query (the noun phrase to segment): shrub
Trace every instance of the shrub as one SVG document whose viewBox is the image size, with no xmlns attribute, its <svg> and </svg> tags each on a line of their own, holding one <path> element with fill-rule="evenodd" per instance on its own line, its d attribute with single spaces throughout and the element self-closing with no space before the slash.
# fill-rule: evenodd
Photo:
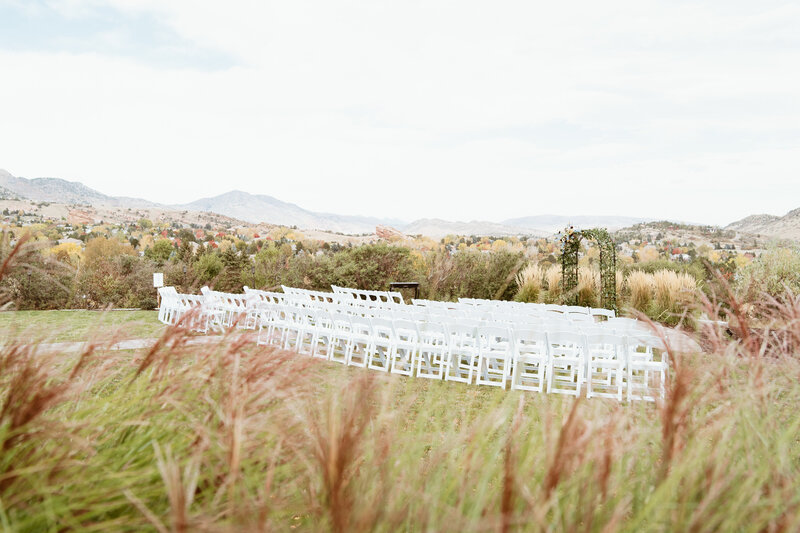
<svg viewBox="0 0 800 533">
<path fill-rule="evenodd" d="M 224 266 L 222 261 L 218 255 L 213 253 L 203 254 L 195 263 L 193 267 L 197 280 L 202 284 L 210 284 L 215 280 L 222 270 Z"/>
<path fill-rule="evenodd" d="M 144 253 L 145 257 L 151 260 L 159 267 L 168 261 L 174 250 L 174 248 L 170 240 L 160 239 L 155 242 L 152 246 L 147 248 Z"/>
<path fill-rule="evenodd" d="M 600 282 L 600 274 L 598 270 L 590 267 L 580 267 L 578 273 L 577 299 L 580 306 L 595 307 L 599 306 Z"/>
<path fill-rule="evenodd" d="M 765 293 L 775 297 L 784 293 L 787 288 L 795 292 L 800 292 L 800 248 L 794 247 L 782 247 L 772 246 L 766 250 L 757 258 L 738 272 L 736 276 L 736 286 L 747 301 L 759 300 L 761 295 Z"/>
<path fill-rule="evenodd" d="M 687 273 L 677 273 L 671 270 L 659 270 L 651 274 L 638 270 L 633 270 L 628 275 L 625 281 L 626 290 L 622 293 L 627 296 L 627 306 L 646 314 L 652 319 L 668 323 L 676 323 L 680 317 L 696 300 L 697 281 Z"/>
<path fill-rule="evenodd" d="M 545 303 L 556 303 L 560 302 L 562 291 L 561 281 L 562 277 L 562 270 L 560 265 L 554 264 L 547 268 L 544 277 L 546 284 L 547 292 L 544 298 Z"/>
<path fill-rule="evenodd" d="M 333 256 L 333 284 L 362 289 L 379 290 L 388 290 L 390 281 L 415 281 L 418 277 L 409 248 L 382 244 L 367 245 L 341 251 Z"/>
<path fill-rule="evenodd" d="M 518 291 L 514 299 L 520 302 L 538 302 L 542 289 L 542 280 L 544 273 L 541 267 L 536 264 L 529 264 L 517 274 L 516 281 L 518 287 Z"/>
<path fill-rule="evenodd" d="M 627 288 L 627 303 L 629 307 L 644 313 L 649 309 L 652 297 L 652 275 L 638 269 L 630 272 L 625 280 L 625 284 Z"/>
<path fill-rule="evenodd" d="M 678 263 L 663 258 L 658 260 L 631 264 L 625 266 L 621 272 L 626 275 L 634 271 L 639 271 L 652 274 L 658 271 L 664 270 L 680 273 L 688 274 L 700 282 L 710 277 L 709 273 L 702 260 L 695 260 L 689 263 Z"/>
<path fill-rule="evenodd" d="M 75 283 L 75 269 L 67 263 L 56 260 L 51 256 L 43 253 L 41 247 L 36 244 L 32 244 L 24 247 L 9 267 L 0 285 L 1 298 L 0 305 L 10 301 L 17 310 L 44 309 L 55 309 L 67 307 L 71 301 Z M 8 254 L 0 254 L 0 264 L 4 262 Z"/>
<path fill-rule="evenodd" d="M 475 250 L 466 250 L 451 256 L 443 253 L 433 254 L 427 258 L 425 278 L 429 280 L 423 291 L 424 297 L 432 299 L 455 300 L 460 297 L 511 300 L 517 289 L 514 279 L 525 261 L 522 254 L 508 251 L 485 253 Z"/>
<path fill-rule="evenodd" d="M 152 308 L 156 306 L 156 292 L 152 285 L 152 277 L 155 267 L 151 261 L 137 256 L 122 253 L 115 255 L 93 258 L 92 262 L 86 262 L 79 271 L 74 305 L 78 307 L 101 308 L 106 306 Z"/>
</svg>

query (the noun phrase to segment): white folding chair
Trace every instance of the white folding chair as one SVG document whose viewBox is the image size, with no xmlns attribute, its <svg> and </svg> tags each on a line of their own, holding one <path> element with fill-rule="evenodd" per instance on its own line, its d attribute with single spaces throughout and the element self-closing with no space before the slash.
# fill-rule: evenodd
<svg viewBox="0 0 800 533">
<path fill-rule="evenodd" d="M 543 392 L 545 387 L 548 358 L 547 336 L 541 329 L 527 328 L 523 328 L 514 330 L 514 355 L 511 388 L 539 392 Z"/>
<path fill-rule="evenodd" d="M 371 317 L 373 347 L 368 359 L 368 368 L 386 372 L 390 370 L 391 362 L 393 360 L 396 347 L 396 337 L 392 320 L 381 317 Z"/>
<path fill-rule="evenodd" d="M 347 364 L 347 357 L 350 348 L 352 325 L 349 315 L 342 313 L 331 313 L 332 329 L 332 334 L 330 348 L 329 360 L 345 364 Z"/>
<path fill-rule="evenodd" d="M 316 309 L 314 315 L 314 320 L 313 329 L 314 333 L 311 352 L 312 357 L 324 359 L 330 359 L 331 351 L 335 336 L 333 320 L 330 312 L 323 309 Z"/>
<path fill-rule="evenodd" d="M 373 339 L 371 322 L 369 318 L 360 316 L 350 316 L 351 326 L 350 342 L 347 349 L 346 362 L 349 366 L 366 367 L 373 349 Z"/>
<path fill-rule="evenodd" d="M 567 331 L 547 331 L 548 344 L 547 392 L 579 396 L 583 381 L 585 361 L 584 356 L 584 337 L 579 333 Z"/>
<path fill-rule="evenodd" d="M 664 399 L 666 386 L 666 378 L 669 368 L 668 353 L 661 338 L 654 335 L 627 335 L 626 340 L 627 372 L 627 401 L 636 400 L 655 401 L 657 397 Z"/>
<path fill-rule="evenodd" d="M 433 379 L 442 379 L 444 375 L 445 363 L 448 347 L 448 336 L 447 331 L 442 322 L 424 322 L 419 325 L 420 337 L 419 350 L 417 351 L 416 370 L 417 377 Z"/>
<path fill-rule="evenodd" d="M 307 327 L 305 312 L 303 308 L 298 306 L 284 306 L 285 325 L 282 337 L 282 345 L 283 349 L 287 350 L 291 349 L 299 351 L 304 338 Z"/>
<path fill-rule="evenodd" d="M 587 385 L 586 395 L 588 399 L 594 396 L 612 398 L 622 401 L 623 397 L 623 389 L 626 385 L 626 371 L 625 338 L 611 333 L 587 333 L 585 337 L 585 350 L 587 365 L 586 381 Z"/>
<path fill-rule="evenodd" d="M 390 366 L 390 372 L 410 376 L 413 374 L 414 364 L 419 347 L 419 340 L 420 336 L 417 323 L 413 321 L 398 319 L 393 321 L 393 324 L 396 337 L 395 342 L 395 348 Z"/>
<path fill-rule="evenodd" d="M 276 331 L 281 332 L 283 325 L 279 323 L 283 318 L 283 314 L 281 308 L 282 304 L 269 303 L 265 303 L 260 306 L 257 316 L 257 327 L 259 332 L 256 341 L 258 345 L 274 344 L 274 338 Z M 277 338 L 281 338 L 280 332 Z"/>
<path fill-rule="evenodd" d="M 477 326 L 458 322 L 446 323 L 448 334 L 448 349 L 445 367 L 445 380 L 467 383 L 471 383 L 477 361 L 479 348 L 478 343 Z"/>
<path fill-rule="evenodd" d="M 500 326 L 484 326 L 477 329 L 479 339 L 478 352 L 478 366 L 476 380 L 477 385 L 489 385 L 504 388 L 511 375 L 511 366 L 513 358 L 513 345 L 509 328 Z"/>
</svg>

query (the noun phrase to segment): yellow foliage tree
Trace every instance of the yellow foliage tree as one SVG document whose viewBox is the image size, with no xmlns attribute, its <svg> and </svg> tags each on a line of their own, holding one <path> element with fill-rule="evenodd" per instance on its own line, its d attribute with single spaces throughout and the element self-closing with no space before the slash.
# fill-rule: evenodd
<svg viewBox="0 0 800 533">
<path fill-rule="evenodd" d="M 655 261 L 659 259 L 659 254 L 658 250 L 654 247 L 646 246 L 639 251 L 639 258 L 640 262 L 646 262 Z"/>
<path fill-rule="evenodd" d="M 79 244 L 71 242 L 66 242 L 57 245 L 49 249 L 48 252 L 60 261 L 69 263 L 75 265 L 80 261 L 83 255 L 82 247 Z"/>
<path fill-rule="evenodd" d="M 118 239 L 102 237 L 96 237 L 87 243 L 84 253 L 84 257 L 87 264 L 92 264 L 102 259 L 107 259 L 119 255 L 135 255 L 133 248 L 127 243 L 123 243 Z"/>
<path fill-rule="evenodd" d="M 492 250 L 494 251 L 498 251 L 505 250 L 508 246 L 508 244 L 505 240 L 501 239 L 496 239 L 492 244 Z"/>
</svg>

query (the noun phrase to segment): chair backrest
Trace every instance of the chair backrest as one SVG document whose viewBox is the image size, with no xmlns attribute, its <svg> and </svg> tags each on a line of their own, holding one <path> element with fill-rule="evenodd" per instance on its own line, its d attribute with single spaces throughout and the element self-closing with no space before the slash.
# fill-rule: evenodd
<svg viewBox="0 0 800 533">
<path fill-rule="evenodd" d="M 421 344 L 425 349 L 429 349 L 431 347 L 436 347 L 439 349 L 445 346 L 449 343 L 449 336 L 446 328 L 443 322 L 426 321 L 428 322 L 418 322 L 418 330 L 420 335 L 419 339 Z"/>
<path fill-rule="evenodd" d="M 372 332 L 377 341 L 379 339 L 386 340 L 393 339 L 395 336 L 393 321 L 390 319 L 382 317 L 372 317 L 371 322 Z"/>
<path fill-rule="evenodd" d="M 585 335 L 586 348 L 590 354 L 599 353 L 606 357 L 613 355 L 618 356 L 621 352 L 618 348 L 625 345 L 625 337 L 611 333 L 590 333 Z"/>
<path fill-rule="evenodd" d="M 396 291 L 381 291 L 356 289 L 332 286 L 332 290 L 337 293 L 346 294 L 350 294 L 353 299 L 360 300 L 372 304 L 382 304 L 389 305 L 404 304 L 403 298 L 402 294 Z"/>
<path fill-rule="evenodd" d="M 401 340 L 411 342 L 418 342 L 420 335 L 417 322 L 403 319 L 395 319 L 393 321 L 394 331 L 398 340 Z"/>
<path fill-rule="evenodd" d="M 652 349 L 665 350 L 664 341 L 658 336 L 650 334 L 645 334 L 629 333 L 627 336 L 629 346 L 638 346 Z"/>
<path fill-rule="evenodd" d="M 371 318 L 363 316 L 351 315 L 350 318 L 352 329 L 352 331 L 356 333 L 369 335 L 372 333 L 372 329 Z"/>
<path fill-rule="evenodd" d="M 474 341 L 478 339 L 477 333 L 478 325 L 472 324 L 466 321 L 461 321 L 457 322 L 446 323 L 445 325 L 447 332 L 450 337 L 464 339 L 471 339 Z"/>
<path fill-rule="evenodd" d="M 640 334 L 627 334 L 626 341 L 630 354 L 639 353 L 648 354 L 653 360 L 657 360 L 656 356 L 660 354 L 661 362 L 668 363 L 668 352 L 663 340 L 656 335 Z"/>
<path fill-rule="evenodd" d="M 543 355 L 547 353 L 547 336 L 545 332 L 539 329 L 529 328 L 518 328 L 513 331 L 513 343 L 516 353 L 520 355 L 531 354 L 539 354 Z"/>
<path fill-rule="evenodd" d="M 550 331 L 546 332 L 548 343 L 551 347 L 556 346 L 569 346 L 583 349 L 584 345 L 584 336 L 580 333 L 572 331 L 566 331 L 563 330 L 559 331 Z"/>
<path fill-rule="evenodd" d="M 566 306 L 565 308 L 565 312 L 569 313 L 590 314 L 590 309 L 589 307 L 579 306 Z"/>
<path fill-rule="evenodd" d="M 616 314 L 614 310 L 599 308 L 591 308 L 589 313 L 593 316 L 598 317 L 605 317 L 606 319 L 615 318 Z"/>
<path fill-rule="evenodd" d="M 500 347 L 509 348 L 512 343 L 512 336 L 510 328 L 496 325 L 486 325 L 477 328 L 477 332 L 483 346 L 493 349 Z"/>
<path fill-rule="evenodd" d="M 162 287 L 158 288 L 158 292 L 162 299 L 162 303 L 165 299 L 170 300 L 176 295 L 176 293 L 173 287 Z"/>
</svg>

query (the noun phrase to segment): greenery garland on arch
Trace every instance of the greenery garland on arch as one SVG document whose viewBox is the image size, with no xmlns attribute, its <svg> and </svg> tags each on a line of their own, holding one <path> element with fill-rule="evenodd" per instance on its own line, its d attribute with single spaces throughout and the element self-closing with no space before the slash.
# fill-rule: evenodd
<svg viewBox="0 0 800 533">
<path fill-rule="evenodd" d="M 616 245 L 605 228 L 596 228 L 585 230 L 575 230 L 571 225 L 560 234 L 562 273 L 562 288 L 566 305 L 578 305 L 578 257 L 581 241 L 585 238 L 589 238 L 597 243 L 600 253 L 601 307 L 617 311 L 616 290 Z"/>
</svg>

